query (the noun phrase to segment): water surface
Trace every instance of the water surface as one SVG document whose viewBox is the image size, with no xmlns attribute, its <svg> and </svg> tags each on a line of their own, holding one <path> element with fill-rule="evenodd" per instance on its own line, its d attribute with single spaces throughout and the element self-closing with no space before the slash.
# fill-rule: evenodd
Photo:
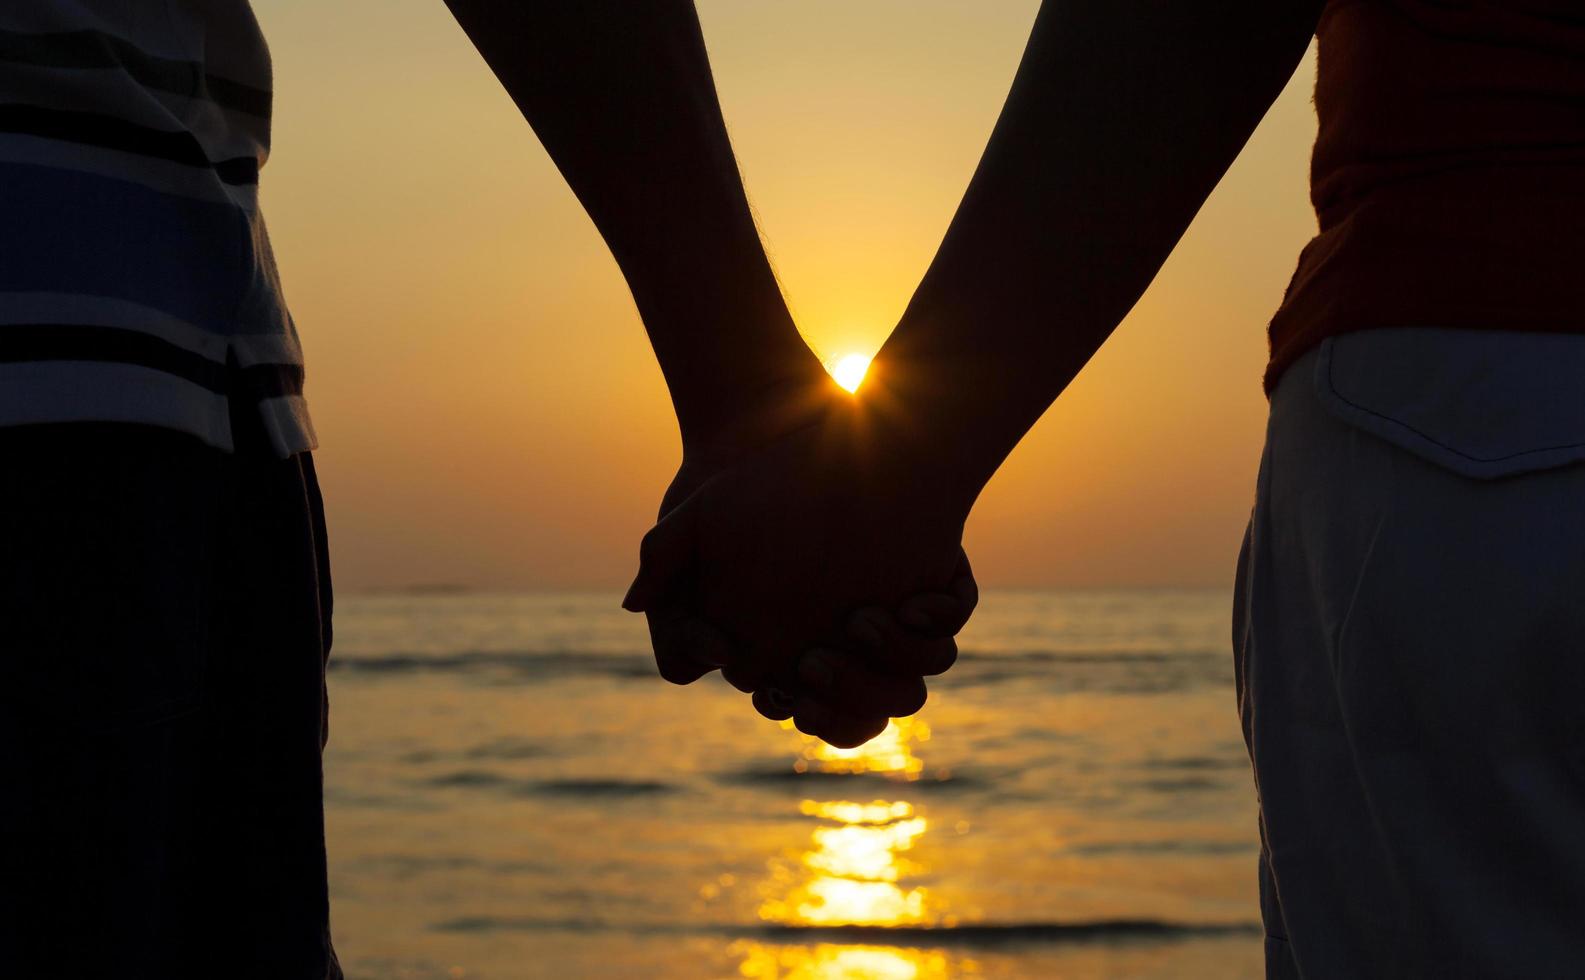
<svg viewBox="0 0 1585 980">
<path fill-rule="evenodd" d="M 766 980 L 939 980 L 950 977 L 1260 977 L 1261 948 L 1254 875 L 1257 850 L 1252 783 L 1234 709 L 1225 593 L 1224 592 L 990 593 L 963 638 L 960 664 L 934 684 L 927 708 L 857 751 L 837 751 L 751 713 L 746 698 L 714 676 L 682 689 L 656 679 L 641 619 L 619 611 L 615 595 L 352 596 L 338 602 L 326 788 L 334 930 L 351 978 L 762 978 Z"/>
</svg>

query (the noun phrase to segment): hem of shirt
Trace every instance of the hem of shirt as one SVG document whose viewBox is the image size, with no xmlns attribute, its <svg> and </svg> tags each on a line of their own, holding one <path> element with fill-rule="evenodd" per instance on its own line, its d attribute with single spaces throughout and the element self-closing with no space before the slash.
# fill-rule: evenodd
<svg viewBox="0 0 1585 980">
<path fill-rule="evenodd" d="M 89 422 L 108 422 L 146 425 L 185 433 L 222 452 L 235 453 L 229 398 L 167 372 L 135 365 L 110 362 L 48 361 L 0 364 L 0 427 Z M 263 399 L 240 410 L 256 412 L 274 454 L 282 459 L 318 448 L 318 441 L 304 398 L 298 394 Z"/>
<path fill-rule="evenodd" d="M 1263 391 L 1269 399 L 1288 368 L 1327 339 L 1367 331 L 1389 329 L 1416 329 L 1471 330 L 1483 332 L 1558 335 L 1585 334 L 1585 319 L 1565 316 L 1537 315 L 1505 308 L 1464 311 L 1460 316 L 1437 319 L 1379 317 L 1324 317 L 1302 322 L 1289 317 L 1287 308 L 1280 310 L 1268 327 L 1269 358 L 1263 376 Z"/>
</svg>

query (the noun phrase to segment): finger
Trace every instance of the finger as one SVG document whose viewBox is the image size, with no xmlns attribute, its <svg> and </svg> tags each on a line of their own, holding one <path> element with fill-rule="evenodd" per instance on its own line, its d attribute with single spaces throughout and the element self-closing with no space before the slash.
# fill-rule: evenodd
<svg viewBox="0 0 1585 980">
<path fill-rule="evenodd" d="M 733 687 L 742 692 L 752 694 L 764 684 L 765 671 L 747 657 L 735 659 L 733 663 L 722 668 L 722 675 Z"/>
<path fill-rule="evenodd" d="M 845 634 L 865 659 L 881 670 L 894 674 L 928 676 L 943 673 L 954 664 L 957 654 L 956 644 L 951 636 L 930 637 L 904 628 L 890 612 L 878 607 L 867 607 L 850 614 Z"/>
<path fill-rule="evenodd" d="M 929 592 L 910 597 L 899 604 L 897 618 L 903 625 L 922 635 L 931 636 L 955 636 L 968 621 L 979 601 L 979 591 L 966 554 L 960 550 L 959 562 L 946 592 Z"/>
<path fill-rule="evenodd" d="M 623 608 L 631 612 L 644 612 L 660 600 L 691 567 L 693 556 L 693 508 L 686 502 L 673 510 L 646 533 L 640 543 L 640 569 L 622 602 Z"/>
<path fill-rule="evenodd" d="M 959 630 L 965 625 L 977 607 L 980 598 L 978 586 L 965 550 L 960 549 L 959 560 L 950 589 L 960 602 L 961 618 L 958 624 Z"/>
<path fill-rule="evenodd" d="M 766 686 L 754 691 L 751 700 L 754 707 L 762 716 L 774 721 L 782 721 L 794 716 L 795 698 L 780 686 Z"/>
<path fill-rule="evenodd" d="M 683 613 L 650 612 L 647 616 L 652 647 L 661 678 L 675 684 L 685 685 L 730 662 L 731 646 L 727 637 L 705 620 Z"/>
<path fill-rule="evenodd" d="M 910 596 L 898 605 L 897 620 L 921 636 L 954 636 L 957 622 L 961 618 L 957 599 L 951 594 L 939 592 L 929 592 Z"/>
<path fill-rule="evenodd" d="M 838 714 L 865 716 L 904 717 L 917 712 L 926 703 L 927 691 L 923 678 L 917 674 L 884 673 L 873 669 L 854 657 L 826 650 L 815 650 L 804 654 L 798 661 L 797 672 L 801 694 L 821 702 Z"/>
<path fill-rule="evenodd" d="M 837 748 L 849 749 L 858 747 L 881 733 L 887 727 L 888 719 L 882 716 L 845 714 L 832 709 L 820 701 L 806 697 L 799 697 L 795 703 L 794 722 L 799 731 L 820 739 Z"/>
</svg>

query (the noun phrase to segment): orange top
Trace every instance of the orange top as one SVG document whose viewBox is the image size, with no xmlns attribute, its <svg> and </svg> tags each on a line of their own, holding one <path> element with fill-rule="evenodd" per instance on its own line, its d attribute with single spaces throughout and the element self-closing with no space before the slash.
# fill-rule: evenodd
<svg viewBox="0 0 1585 980">
<path fill-rule="evenodd" d="M 1287 365 L 1327 336 L 1369 328 L 1426 326 L 1585 333 L 1585 3 L 1580 0 L 1330 0 L 1318 24 L 1319 62 L 1315 100 L 1320 125 L 1312 160 L 1311 189 L 1321 231 L 1306 247 L 1270 329 L 1271 357 L 1265 380 L 1268 393 Z"/>
</svg>

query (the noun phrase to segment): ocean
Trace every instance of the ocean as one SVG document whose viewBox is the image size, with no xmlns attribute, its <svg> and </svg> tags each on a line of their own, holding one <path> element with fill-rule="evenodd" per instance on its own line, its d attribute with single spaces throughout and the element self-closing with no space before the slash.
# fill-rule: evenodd
<svg viewBox="0 0 1585 980">
<path fill-rule="evenodd" d="M 1233 698 L 1228 595 L 1222 591 L 989 592 L 962 637 L 958 666 L 931 684 L 930 704 L 860 749 L 840 752 L 753 713 L 746 698 L 715 675 L 680 689 L 656 677 L 641 618 L 620 611 L 616 594 L 350 596 L 337 600 L 326 787 L 333 934 L 348 976 L 357 980 L 559 978 L 755 978 L 759 980 L 941 980 L 945 978 L 1232 978 L 1261 976 L 1255 796 Z"/>
</svg>

